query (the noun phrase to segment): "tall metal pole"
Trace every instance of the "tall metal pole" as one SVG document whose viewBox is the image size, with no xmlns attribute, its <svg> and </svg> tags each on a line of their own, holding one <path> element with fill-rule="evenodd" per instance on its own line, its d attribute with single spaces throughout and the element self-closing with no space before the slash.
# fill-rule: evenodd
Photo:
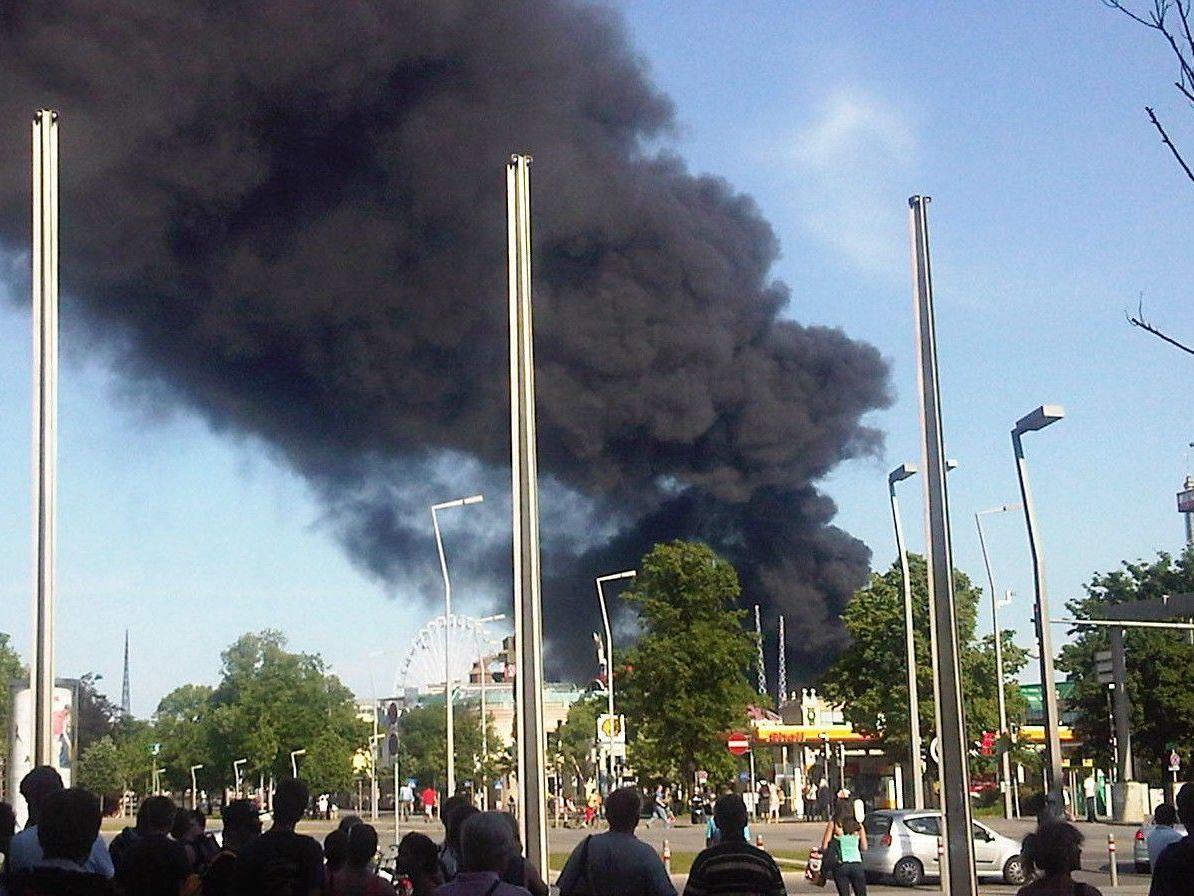
<svg viewBox="0 0 1194 896">
<path fill-rule="evenodd" d="M 531 251 L 529 155 L 514 154 L 507 166 L 508 232 L 513 529 L 513 561 L 517 658 L 516 675 L 518 771 L 520 798 L 519 826 L 528 861 L 540 868 L 548 868 L 545 755 L 546 749 L 543 697 L 543 653 L 540 556 L 531 281 Z"/>
<path fill-rule="evenodd" d="M 946 895 L 977 894 L 971 822 L 967 742 L 965 732 L 949 521 L 945 455 L 941 415 L 927 215 L 928 197 L 914 196 L 909 199 L 911 233 L 913 245 L 914 301 L 917 319 L 918 377 L 922 434 L 922 448 L 928 555 L 928 584 L 934 607 L 930 619 L 933 625 L 936 656 L 934 675 L 944 833 L 946 846 L 942 883 Z"/>
<path fill-rule="evenodd" d="M 33 360 L 33 453 L 35 568 L 34 572 L 33 633 L 30 667 L 30 681 L 33 700 L 32 765 L 53 765 L 54 743 L 52 726 L 54 677 L 54 641 L 57 492 L 58 302 L 58 159 L 57 112 L 41 109 L 34 114 L 32 126 L 33 171 L 32 250 Z"/>
<path fill-rule="evenodd" d="M 482 811 L 488 811 L 489 807 L 488 752 L 488 716 L 486 695 L 487 691 L 488 665 L 489 660 L 488 655 L 484 654 L 479 658 L 480 670 L 480 694 L 482 757 L 481 774 L 482 794 Z"/>
<path fill-rule="evenodd" d="M 905 463 L 891 472 L 888 477 L 890 502 L 897 548 L 902 575 L 905 633 L 906 672 L 908 699 L 910 750 L 914 808 L 921 809 L 925 807 L 918 689 L 914 634 L 913 602 L 909 568 L 895 486 L 896 482 L 916 474 L 917 469 L 915 465 Z"/>
<path fill-rule="evenodd" d="M 1000 603 L 997 599 L 992 569 L 988 554 L 982 522 L 983 515 L 1018 509 L 1019 505 L 1013 504 L 976 512 L 975 519 L 990 592 L 997 682 L 997 696 L 999 736 L 1005 739 L 1001 756 L 1000 775 L 1004 802 L 1005 818 L 1013 818 L 1013 810 L 1010 759 L 1009 744 L 1006 740 L 1008 734 L 1001 632 L 998 619 L 998 610 Z"/>
<path fill-rule="evenodd" d="M 776 711 L 780 712 L 787 701 L 786 651 L 785 617 L 781 614 L 778 618 L 777 672 L 777 696 Z"/>
<path fill-rule="evenodd" d="M 469 497 L 436 504 L 431 507 L 434 533 L 444 586 L 445 623 L 444 628 L 444 658 L 445 694 L 447 772 L 446 783 L 448 797 L 455 795 L 455 754 L 454 733 L 453 688 L 450 651 L 451 609 L 451 584 L 437 515 L 438 511 L 483 502 L 483 496 L 475 495 Z"/>
<path fill-rule="evenodd" d="M 1064 410 L 1058 406 L 1042 406 L 1016 423 L 1011 435 L 1034 573 L 1035 607 L 1035 622 L 1040 658 L 1040 671 L 1044 728 L 1048 760 L 1048 778 L 1050 789 L 1059 799 L 1058 808 L 1064 803 L 1064 781 L 1059 734 L 1059 713 L 1055 682 L 1054 663 L 1050 629 L 1044 562 L 1039 542 L 1038 530 L 1021 437 L 1024 432 L 1037 430 L 1064 416 Z"/>
</svg>

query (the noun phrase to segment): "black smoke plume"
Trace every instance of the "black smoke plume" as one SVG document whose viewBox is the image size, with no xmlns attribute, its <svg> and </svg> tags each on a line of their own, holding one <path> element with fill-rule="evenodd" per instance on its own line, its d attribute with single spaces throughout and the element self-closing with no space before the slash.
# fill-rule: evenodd
<svg viewBox="0 0 1194 896">
<path fill-rule="evenodd" d="M 385 581 L 435 572 L 428 546 L 427 504 L 483 483 L 493 498 L 509 489 L 504 166 L 512 150 L 532 153 L 540 468 L 545 479 L 546 623 L 555 665 L 588 670 L 594 575 L 633 565 L 652 542 L 679 537 L 704 538 L 739 564 L 750 601 L 787 616 L 790 658 L 806 671 L 821 667 L 844 640 L 836 615 L 866 574 L 866 547 L 829 523 L 836 508 L 811 485 L 843 459 L 874 452 L 880 439 L 860 418 L 888 401 L 885 365 L 875 350 L 833 330 L 780 319 L 789 291 L 769 277 L 778 242 L 752 201 L 715 177 L 695 177 L 658 145 L 673 124 L 672 104 L 652 86 L 617 17 L 604 7 L 566 0 L 113 2 L 78 0 L 0 0 L 0 242 L 12 252 L 28 246 L 28 123 L 36 107 L 61 111 L 63 289 L 131 381 L 200 411 L 214 427 L 258 436 L 318 489 L 347 551 Z M 475 580 L 508 581 L 508 530 L 466 558 Z"/>
</svg>

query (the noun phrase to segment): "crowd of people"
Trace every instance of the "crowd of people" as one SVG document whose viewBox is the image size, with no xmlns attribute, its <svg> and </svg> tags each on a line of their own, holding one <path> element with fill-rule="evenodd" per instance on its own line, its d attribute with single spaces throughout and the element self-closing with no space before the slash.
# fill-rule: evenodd
<svg viewBox="0 0 1194 896">
<path fill-rule="evenodd" d="M 180 808 L 167 796 L 150 796 L 139 805 L 135 822 L 106 843 L 100 832 L 102 816 L 100 798 L 83 788 L 65 788 L 58 772 L 47 765 L 33 769 L 19 785 L 29 811 L 29 823 L 18 833 L 11 805 L 0 803 L 0 851 L 5 857 L 0 896 L 399 896 L 547 896 L 549 890 L 538 869 L 524 858 L 514 818 L 505 812 L 480 812 L 463 795 L 444 801 L 439 813 L 447 835 L 440 846 L 423 833 L 409 832 L 398 845 L 393 882 L 377 873 L 378 831 L 355 815 L 343 818 L 321 843 L 295 830 L 311 803 L 307 787 L 296 778 L 279 782 L 272 801 L 272 823 L 265 831 L 257 802 L 238 798 L 222 809 L 222 843 L 207 833 L 204 812 Z"/>
<path fill-rule="evenodd" d="M 43 765 L 26 774 L 19 788 L 29 810 L 28 824 L 18 834 L 12 807 L 0 802 L 0 851 L 5 857 L 0 896 L 462 896 L 549 896 L 544 875 L 524 855 L 515 818 L 509 812 L 481 811 L 464 795 L 452 797 L 437 807 L 446 834 L 441 845 L 420 831 L 407 833 L 398 844 L 393 879 L 377 874 L 378 833 L 356 816 L 347 816 L 321 843 L 294 830 L 311 802 L 307 787 L 296 778 L 280 781 L 273 798 L 271 826 L 263 832 L 262 814 L 255 801 L 238 799 L 222 807 L 222 843 L 207 832 L 204 812 L 178 808 L 168 796 L 153 796 L 141 802 L 134 825 L 125 828 L 108 845 L 100 834 L 101 801 L 84 788 L 66 788 L 55 769 Z M 612 791 L 604 802 L 607 831 L 586 836 L 571 853 L 556 883 L 561 896 L 677 896 L 671 877 L 654 848 L 635 836 L 644 800 L 635 787 Z M 715 896 L 728 893 L 779 896 L 787 892 L 779 868 L 768 852 L 750 843 L 748 807 L 741 794 L 727 793 L 717 799 L 707 831 L 706 848 L 695 857 L 682 896 Z M 1072 877 L 1081 867 L 1082 833 L 1063 818 L 1049 816 L 1023 841 L 1022 858 L 1031 879 L 1016 896 L 1102 896 L 1097 889 Z M 1194 841 L 1172 829 L 1176 819 L 1194 831 L 1194 784 L 1187 784 L 1177 793 L 1176 808 L 1159 806 L 1147 845 L 1153 870 L 1150 896 L 1186 896 L 1194 891 Z M 862 857 L 869 843 L 852 800 L 838 799 L 820 840 L 823 878 L 833 881 L 839 896 L 867 896 Z"/>
</svg>

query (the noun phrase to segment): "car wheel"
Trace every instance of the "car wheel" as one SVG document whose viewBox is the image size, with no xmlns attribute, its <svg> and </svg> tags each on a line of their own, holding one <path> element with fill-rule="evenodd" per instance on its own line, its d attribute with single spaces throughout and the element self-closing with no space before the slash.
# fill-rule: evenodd
<svg viewBox="0 0 1194 896">
<path fill-rule="evenodd" d="M 924 870 L 922 863 L 914 857 L 904 857 L 897 862 L 893 869 L 892 875 L 896 885 L 910 887 L 917 886 L 923 878 Z"/>
<path fill-rule="evenodd" d="M 1149 863 L 1143 862 L 1135 862 L 1134 868 L 1137 874 L 1150 874 L 1150 867 Z"/>
<path fill-rule="evenodd" d="M 1003 868 L 1003 879 L 1008 884 L 1018 886 L 1022 885 L 1026 882 L 1027 876 L 1023 861 L 1021 857 L 1017 855 L 1008 859 Z"/>
</svg>

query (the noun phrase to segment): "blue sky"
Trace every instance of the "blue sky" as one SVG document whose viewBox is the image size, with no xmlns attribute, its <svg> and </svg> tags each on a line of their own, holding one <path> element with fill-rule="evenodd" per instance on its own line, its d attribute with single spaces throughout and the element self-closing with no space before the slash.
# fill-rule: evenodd
<svg viewBox="0 0 1194 896">
<path fill-rule="evenodd" d="M 822 486 L 839 504 L 838 524 L 870 545 L 879 568 L 895 559 L 886 499 L 886 472 L 920 453 L 905 199 L 913 193 L 932 195 L 931 220 L 946 438 L 961 467 L 950 478 L 956 564 L 982 579 L 973 512 L 1018 499 L 1008 433 L 1015 419 L 1043 402 L 1065 404 L 1067 420 L 1026 438 L 1055 614 L 1094 572 L 1182 545 L 1182 524 L 1173 504 L 1194 435 L 1189 358 L 1127 325 L 1122 312 L 1142 295 L 1149 318 L 1194 341 L 1194 323 L 1181 297 L 1194 272 L 1188 249 L 1194 194 L 1151 129 L 1142 107 L 1151 103 L 1194 154 L 1194 119 L 1171 86 L 1175 69 L 1158 37 L 1093 1 L 1065 4 L 745 4 L 645 2 L 615 2 L 656 83 L 675 100 L 679 129 L 661 145 L 755 197 L 783 244 L 774 274 L 792 287 L 791 315 L 802 322 L 829 324 L 876 345 L 891 363 L 896 403 L 870 420 L 888 434 L 883 457 L 844 464 Z M 60 464 L 59 667 L 61 674 L 100 672 L 112 697 L 119 698 L 123 630 L 132 630 L 134 712 L 148 714 L 161 695 L 182 682 L 216 680 L 220 651 L 244 631 L 280 627 L 296 649 L 321 652 L 350 686 L 367 696 L 371 652 L 380 689 L 391 680 L 410 639 L 434 611 L 365 577 L 344 558 L 308 489 L 255 440 L 213 431 L 187 412 L 128 400 L 130 387 L 74 334 L 64 307 Z M 9 498 L 0 527 L 0 624 L 24 654 L 29 640 L 29 301 L 0 303 L 0 492 Z M 1004 620 L 1029 642 L 1030 566 L 1021 516 L 987 518 L 998 586 L 1018 593 Z M 911 548 L 923 544 L 918 482 L 901 491 Z M 438 570 L 428 519 L 427 575 Z"/>
</svg>

